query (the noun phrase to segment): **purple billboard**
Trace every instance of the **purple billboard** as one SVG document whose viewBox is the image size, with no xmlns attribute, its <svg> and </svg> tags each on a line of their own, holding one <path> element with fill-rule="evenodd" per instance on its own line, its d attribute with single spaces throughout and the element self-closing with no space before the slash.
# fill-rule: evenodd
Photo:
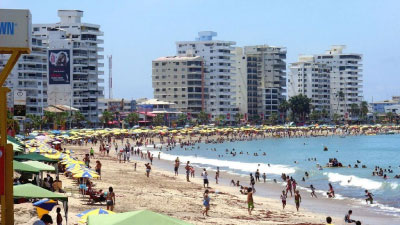
<svg viewBox="0 0 400 225">
<path fill-rule="evenodd" d="M 64 49 L 62 50 L 48 50 L 48 68 L 49 84 L 70 84 L 71 72 L 71 61 L 70 63 L 71 57 L 70 50 L 68 49 Z"/>
</svg>

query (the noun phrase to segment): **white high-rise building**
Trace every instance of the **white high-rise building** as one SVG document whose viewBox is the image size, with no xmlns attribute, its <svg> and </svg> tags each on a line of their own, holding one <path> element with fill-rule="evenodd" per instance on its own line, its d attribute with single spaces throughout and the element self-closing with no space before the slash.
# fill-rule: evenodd
<svg viewBox="0 0 400 225">
<path fill-rule="evenodd" d="M 59 10 L 58 15 L 60 18 L 60 22 L 51 24 L 33 24 L 33 35 L 42 37 L 49 50 L 53 50 L 64 49 L 70 51 L 71 55 L 70 61 L 72 65 L 71 71 L 70 84 L 63 85 L 59 84 L 56 85 L 48 84 L 48 96 L 49 104 L 62 104 L 78 108 L 86 118 L 93 123 L 98 123 L 99 119 L 98 98 L 104 98 L 104 87 L 99 85 L 104 83 L 104 79 L 98 77 L 105 74 L 101 69 L 105 65 L 98 60 L 103 60 L 104 56 L 99 53 L 104 51 L 103 47 L 99 46 L 105 42 L 98 37 L 104 36 L 99 25 L 80 22 L 84 11 L 74 10 Z"/>
<path fill-rule="evenodd" d="M 204 61 L 205 75 L 205 88 L 208 92 L 209 96 L 206 100 L 206 104 L 205 108 L 207 113 L 211 114 L 212 120 L 214 120 L 221 115 L 225 116 L 227 121 L 234 121 L 234 116 L 237 112 L 235 86 L 236 73 L 235 62 L 235 55 L 233 54 L 235 42 L 231 41 L 225 41 L 213 40 L 213 37 L 217 36 L 217 32 L 208 31 L 198 32 L 199 37 L 194 41 L 180 41 L 176 43 L 177 49 L 177 54 L 181 56 L 188 54 L 192 54 L 203 57 Z"/>
<path fill-rule="evenodd" d="M 248 111 L 247 96 L 247 62 L 246 57 L 244 53 L 243 48 L 240 47 L 236 47 L 234 53 L 235 57 L 236 57 L 235 61 L 236 75 L 236 80 L 235 84 L 236 88 L 236 105 L 238 108 L 238 112 L 242 115 L 244 116 Z"/>
<path fill-rule="evenodd" d="M 32 52 L 28 55 L 22 55 L 7 78 L 5 85 L 12 90 L 7 95 L 8 108 L 13 109 L 14 103 L 14 93 L 17 91 L 26 91 L 26 114 L 43 115 L 43 108 L 47 107 L 47 53 L 47 45 L 43 40 L 44 38 L 39 36 L 33 35 L 32 40 Z M 9 55 L 0 55 L 0 70 L 2 70 L 9 59 Z"/>
<path fill-rule="evenodd" d="M 317 54 L 310 57 L 306 60 L 300 58 L 299 62 L 291 64 L 291 73 L 289 81 L 289 97 L 302 93 L 307 94 L 308 97 L 312 98 L 314 104 L 320 108 L 325 107 L 328 100 L 326 95 L 329 91 L 330 111 L 332 117 L 334 113 L 347 118 L 352 104 L 360 105 L 363 99 L 362 82 L 362 54 L 343 53 L 344 45 L 334 45 L 324 54 Z M 303 71 L 298 70 L 303 68 Z"/>
<path fill-rule="evenodd" d="M 314 110 L 321 111 L 326 110 L 329 114 L 331 110 L 330 105 L 330 70 L 326 64 L 315 62 L 314 56 L 300 56 L 298 62 L 292 63 L 290 66 L 290 72 L 288 82 L 288 96 L 295 96 L 301 94 L 306 96 L 311 99 L 311 104 Z"/>
</svg>

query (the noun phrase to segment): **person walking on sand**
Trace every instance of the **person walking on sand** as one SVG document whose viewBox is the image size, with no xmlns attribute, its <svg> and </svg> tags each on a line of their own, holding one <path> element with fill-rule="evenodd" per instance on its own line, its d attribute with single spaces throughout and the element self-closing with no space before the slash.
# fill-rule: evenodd
<svg viewBox="0 0 400 225">
<path fill-rule="evenodd" d="M 209 187 L 208 174 L 205 168 L 204 168 L 202 173 L 201 175 L 203 178 L 203 185 L 205 189 L 207 184 L 207 188 Z"/>
<path fill-rule="evenodd" d="M 179 162 L 179 157 L 177 157 L 175 161 L 174 168 L 175 176 L 178 176 L 178 172 L 180 161 Z"/>
<path fill-rule="evenodd" d="M 248 212 L 250 216 L 251 214 L 251 213 L 254 208 L 253 192 L 253 189 L 252 188 L 248 188 L 247 192 L 247 196 Z"/>
<path fill-rule="evenodd" d="M 150 173 L 151 169 L 151 167 L 149 163 L 147 163 L 145 164 L 146 170 L 146 176 L 149 178 Z"/>
<path fill-rule="evenodd" d="M 216 184 L 218 184 L 219 174 L 220 174 L 219 167 L 217 167 L 217 170 L 215 176 Z"/>
<path fill-rule="evenodd" d="M 109 192 L 107 193 L 106 200 L 107 206 L 107 210 L 113 211 L 114 210 L 115 202 L 115 193 L 113 192 L 113 188 L 111 187 L 109 187 Z"/>
<path fill-rule="evenodd" d="M 299 209 L 301 201 L 301 196 L 298 190 L 295 192 L 295 194 L 294 198 L 295 202 L 297 211 L 299 211 Z"/>
<path fill-rule="evenodd" d="M 282 206 L 284 210 L 286 205 L 287 193 L 286 195 L 285 190 L 283 190 L 281 196 L 280 197 L 282 201 Z"/>
<path fill-rule="evenodd" d="M 189 178 L 190 176 L 191 167 L 189 163 L 191 162 L 189 161 L 187 161 L 187 163 L 185 167 L 186 173 L 187 182 L 190 182 Z"/>
<path fill-rule="evenodd" d="M 209 216 L 208 213 L 208 212 L 210 209 L 210 202 L 209 191 L 208 189 L 206 190 L 205 191 L 203 195 L 203 206 L 205 207 L 203 211 L 202 210 L 203 217 L 204 215 Z"/>
</svg>

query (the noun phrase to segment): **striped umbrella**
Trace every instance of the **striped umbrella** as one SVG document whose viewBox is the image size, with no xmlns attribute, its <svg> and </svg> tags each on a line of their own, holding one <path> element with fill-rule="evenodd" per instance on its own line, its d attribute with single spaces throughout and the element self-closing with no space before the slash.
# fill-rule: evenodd
<svg viewBox="0 0 400 225">
<path fill-rule="evenodd" d="M 86 223 L 87 219 L 88 216 L 92 215 L 109 214 L 116 214 L 113 212 L 108 210 L 100 209 L 91 209 L 87 210 L 81 213 L 77 214 L 77 216 L 81 218 L 80 223 Z"/>
</svg>

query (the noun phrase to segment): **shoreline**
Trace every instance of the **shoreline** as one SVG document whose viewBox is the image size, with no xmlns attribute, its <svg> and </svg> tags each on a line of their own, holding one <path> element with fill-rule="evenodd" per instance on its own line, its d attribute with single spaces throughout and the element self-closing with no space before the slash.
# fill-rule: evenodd
<svg viewBox="0 0 400 225">
<path fill-rule="evenodd" d="M 349 209 L 353 209 L 353 218 L 358 219 L 364 224 L 389 224 L 395 221 L 400 222 L 400 217 L 393 215 L 389 215 L 375 211 L 374 207 L 363 203 L 362 199 L 357 199 L 345 197 L 340 199 L 330 199 L 320 193 L 326 193 L 321 190 L 317 191 L 318 199 L 310 197 L 310 191 L 306 188 L 300 186 L 302 184 L 299 184 L 299 189 L 304 200 L 301 205 L 301 208 L 314 213 L 327 215 L 328 216 L 339 218 L 343 218 Z M 282 182 L 275 183 L 267 179 L 267 183 L 256 183 L 256 191 L 255 196 L 267 198 L 271 200 L 275 200 L 280 203 L 279 197 L 284 187 Z M 231 173 L 228 171 L 221 170 L 218 188 L 222 185 L 226 187 L 235 188 L 230 185 L 230 180 L 239 180 L 242 185 L 249 186 L 249 177 L 245 175 Z M 173 161 L 161 159 L 160 161 L 161 167 L 163 170 L 170 171 L 173 175 Z M 213 166 L 206 166 L 212 170 L 206 170 L 209 172 L 210 182 L 215 185 L 215 174 L 216 168 Z M 150 151 L 159 152 L 150 146 L 144 147 L 142 145 L 141 150 L 144 151 L 148 150 Z M 180 176 L 184 176 L 184 166 L 185 162 L 182 162 L 180 169 Z M 201 167 L 197 164 L 191 164 L 196 168 L 196 172 L 201 170 L 205 167 Z M 293 198 L 288 196 L 288 205 L 293 204 Z M 343 221 L 343 219 L 335 220 L 335 224 L 342 224 L 337 221 Z M 237 194 L 240 194 L 238 188 L 236 187 Z M 161 151 L 161 158 L 164 152 L 166 151 Z M 185 156 L 179 156 L 180 158 Z"/>
</svg>

